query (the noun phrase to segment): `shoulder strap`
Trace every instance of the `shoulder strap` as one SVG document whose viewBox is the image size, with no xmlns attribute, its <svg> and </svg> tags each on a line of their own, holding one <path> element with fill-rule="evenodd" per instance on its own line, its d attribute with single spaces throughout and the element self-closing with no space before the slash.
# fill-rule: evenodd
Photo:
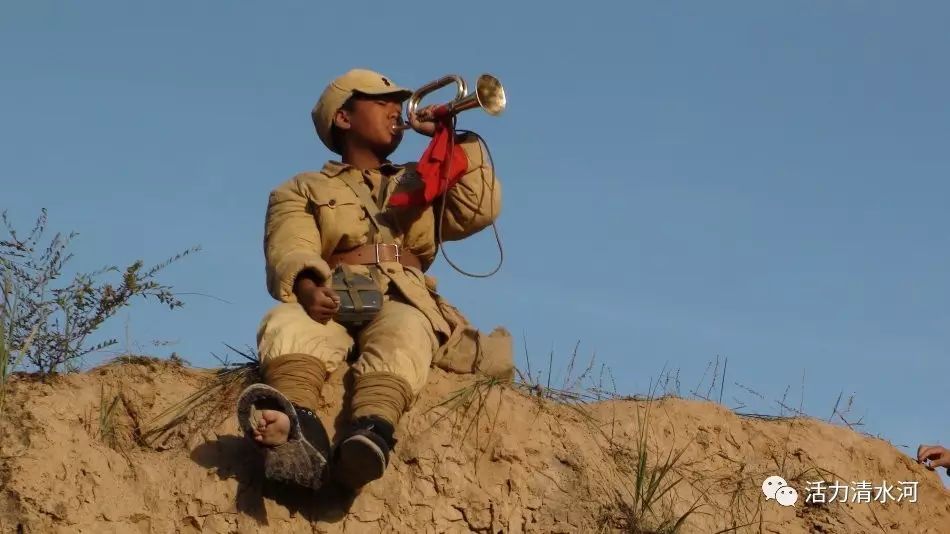
<svg viewBox="0 0 950 534">
<path fill-rule="evenodd" d="M 373 200 L 369 189 L 361 178 L 347 173 L 343 173 L 340 178 L 357 196 L 371 223 L 370 240 L 375 242 L 375 236 L 378 232 L 384 243 L 397 243 L 389 228 L 380 222 L 380 208 Z"/>
</svg>

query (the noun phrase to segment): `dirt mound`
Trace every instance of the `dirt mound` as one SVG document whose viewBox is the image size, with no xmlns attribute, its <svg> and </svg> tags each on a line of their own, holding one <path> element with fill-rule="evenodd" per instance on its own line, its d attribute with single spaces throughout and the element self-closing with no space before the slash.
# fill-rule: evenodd
<svg viewBox="0 0 950 534">
<path fill-rule="evenodd" d="M 587 404 L 553 402 L 541 392 L 434 370 L 427 391 L 398 427 L 399 444 L 387 474 L 352 499 L 330 488 L 317 494 L 296 493 L 261 482 L 259 452 L 238 435 L 232 404 L 241 384 L 238 379 L 195 402 L 185 418 L 162 412 L 215 379 L 215 372 L 138 358 L 43 383 L 22 375 L 14 379 L 0 428 L 0 532 L 46 533 L 349 532 L 654 532 L 694 508 L 680 526 L 682 532 L 949 532 L 950 496 L 938 478 L 887 443 L 846 429 L 807 419 L 772 421 L 740 417 L 716 404 L 670 398 L 653 401 L 613 400 Z M 795 505 L 786 507 L 765 498 L 760 485 L 770 475 L 781 475 L 801 495 Z M 848 502 L 804 503 L 810 481 L 851 486 Z M 320 413 L 331 430 L 338 421 L 345 376 L 336 376 L 323 394 L 330 401 Z M 875 487 L 894 485 L 890 500 L 879 490 L 871 491 L 872 502 L 852 502 L 864 482 Z"/>
</svg>

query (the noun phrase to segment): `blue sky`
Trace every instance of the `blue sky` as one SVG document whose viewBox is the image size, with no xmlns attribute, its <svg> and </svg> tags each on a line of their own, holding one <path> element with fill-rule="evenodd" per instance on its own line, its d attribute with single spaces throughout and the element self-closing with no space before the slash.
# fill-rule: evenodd
<svg viewBox="0 0 950 534">
<path fill-rule="evenodd" d="M 553 348 L 559 370 L 578 340 L 581 355 L 610 366 L 620 392 L 644 392 L 663 368 L 679 370 L 684 394 L 697 385 L 710 360 L 729 358 L 723 402 L 771 413 L 789 385 L 788 403 L 827 418 L 839 393 L 855 395 L 854 419 L 864 415 L 865 429 L 914 450 L 919 442 L 948 442 L 946 380 L 950 373 L 950 245 L 947 177 L 950 135 L 948 6 L 935 2 L 587 2 L 533 10 L 524 3 L 435 3 L 410 4 L 286 2 L 280 7 L 223 2 L 166 2 L 133 7 L 124 2 L 71 3 L 34 0 L 0 5 L 0 205 L 24 228 L 43 206 L 49 209 L 51 229 L 77 232 L 74 267 L 87 270 L 142 259 L 152 264 L 195 244 L 204 252 L 170 267 L 163 279 L 181 291 L 208 293 L 228 302 L 191 295 L 181 311 L 141 302 L 116 318 L 103 334 L 124 337 L 161 356 L 176 351 L 196 365 L 213 365 L 224 344 L 252 344 L 259 319 L 272 303 L 265 290 L 262 245 L 263 217 L 269 189 L 299 171 L 319 168 L 328 157 L 310 124 L 309 111 L 328 80 L 352 67 L 374 68 L 411 87 L 452 72 L 473 80 L 481 71 L 496 74 L 507 87 L 510 108 L 498 119 L 470 111 L 459 122 L 488 139 L 506 195 L 499 225 L 506 263 L 492 279 L 470 279 L 455 273 L 441 258 L 433 269 L 443 293 L 483 329 L 506 325 L 540 366 Z M 465 242 L 448 244 L 449 257 L 468 270 L 489 271 L 498 259 L 493 237 L 486 231 Z M 426 140 L 410 134 L 393 159 L 418 158 Z M 154 339 L 174 341 L 172 346 L 151 348 Z M 736 382 L 763 394 L 764 401 L 744 391 Z"/>
</svg>

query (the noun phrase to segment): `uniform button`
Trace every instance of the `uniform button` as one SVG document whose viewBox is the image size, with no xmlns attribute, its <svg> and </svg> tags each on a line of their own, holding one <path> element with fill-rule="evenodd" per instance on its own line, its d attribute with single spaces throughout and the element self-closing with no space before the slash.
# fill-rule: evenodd
<svg viewBox="0 0 950 534">
<path fill-rule="evenodd" d="M 328 203 L 329 206 L 331 207 L 335 207 L 336 203 L 336 200 L 334 199 L 330 199 Z"/>
</svg>

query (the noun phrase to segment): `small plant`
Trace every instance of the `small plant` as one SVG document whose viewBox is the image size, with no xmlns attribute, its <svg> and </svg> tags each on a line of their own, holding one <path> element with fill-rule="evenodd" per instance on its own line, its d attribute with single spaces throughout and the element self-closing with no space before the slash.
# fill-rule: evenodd
<svg viewBox="0 0 950 534">
<path fill-rule="evenodd" d="M 99 423 L 99 438 L 108 446 L 114 449 L 118 449 L 119 443 L 119 432 L 116 419 L 117 409 L 121 400 L 120 395 L 116 394 L 110 396 L 106 394 L 105 386 L 102 384 L 100 392 Z"/>
<path fill-rule="evenodd" d="M 624 454 L 613 454 L 620 462 L 633 461 L 625 471 L 629 473 L 628 485 L 618 492 L 607 516 L 621 531 L 636 534 L 672 534 L 681 532 L 688 517 L 700 509 L 699 498 L 683 513 L 678 515 L 673 513 L 673 493 L 684 481 L 684 477 L 677 471 L 686 447 L 676 450 L 672 448 L 666 453 L 654 458 L 650 451 L 649 439 L 652 409 L 655 399 L 646 400 L 643 412 L 638 415 L 638 427 L 635 449 Z"/>
<path fill-rule="evenodd" d="M 8 273 L 3 272 L 0 281 L 0 326 L 0 417 L 4 412 L 5 394 L 10 375 L 22 360 L 24 355 L 28 352 L 38 328 L 34 325 L 29 331 L 28 335 L 16 344 L 7 333 L 15 329 L 20 322 L 18 315 L 19 308 L 17 304 L 12 278 Z"/>
<path fill-rule="evenodd" d="M 130 305 L 133 299 L 153 297 L 173 310 L 183 305 L 169 286 L 159 283 L 155 277 L 170 264 L 200 249 L 196 247 L 182 252 L 162 263 L 146 269 L 141 259 L 122 269 L 111 265 L 94 272 L 76 274 L 69 283 L 53 286 L 63 275 L 64 266 L 73 256 L 67 251 L 71 241 L 77 234 L 55 234 L 45 246 L 40 244 L 48 222 L 45 208 L 27 237 L 20 238 L 4 212 L 1 218 L 9 235 L 8 240 L 0 240 L 0 273 L 4 282 L 2 315 L 4 347 L 2 355 L 3 377 L 19 365 L 25 364 L 45 376 L 64 370 L 78 370 L 85 355 L 116 344 L 118 340 L 112 339 L 90 344 L 89 337 L 121 309 Z M 110 274 L 118 274 L 119 281 L 106 282 L 99 279 Z"/>
<path fill-rule="evenodd" d="M 670 374 L 650 385 L 649 395 L 626 396 L 617 394 L 615 382 L 608 368 L 602 366 L 598 377 L 594 377 L 595 359 L 594 355 L 579 374 L 575 374 L 579 346 L 579 342 L 569 356 L 562 380 L 555 377 L 553 352 L 549 355 L 546 369 L 532 371 L 530 357 L 525 346 L 526 371 L 517 370 L 518 381 L 513 382 L 512 387 L 536 399 L 541 407 L 547 402 L 569 409 L 578 414 L 594 436 L 602 437 L 601 451 L 613 467 L 607 470 L 620 475 L 624 483 L 618 488 L 608 483 L 602 486 L 613 497 L 604 506 L 600 522 L 601 528 L 637 534 L 672 534 L 683 531 L 686 520 L 700 508 L 701 495 L 685 512 L 678 515 L 673 510 L 676 489 L 688 483 L 680 473 L 682 456 L 687 449 L 671 450 L 657 458 L 651 453 L 649 446 L 651 411 L 658 399 L 657 390 L 663 385 L 665 396 L 671 394 L 671 388 L 679 388 L 679 376 Z M 589 403 L 605 400 L 635 400 L 645 403 L 645 409 L 638 417 L 638 434 L 632 446 L 614 434 L 615 421 L 600 421 L 588 408 Z M 613 473 L 599 472 L 593 478 L 597 480 L 613 479 Z M 611 428 L 605 433 L 604 426 Z"/>
</svg>

